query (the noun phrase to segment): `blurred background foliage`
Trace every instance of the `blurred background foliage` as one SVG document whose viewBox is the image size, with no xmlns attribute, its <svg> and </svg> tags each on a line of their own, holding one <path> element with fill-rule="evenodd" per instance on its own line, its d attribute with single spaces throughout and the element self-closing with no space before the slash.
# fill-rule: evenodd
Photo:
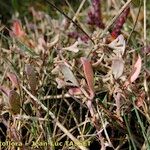
<svg viewBox="0 0 150 150">
<path fill-rule="evenodd" d="M 22 19 L 25 15 L 29 20 L 30 15 L 28 10 L 30 7 L 34 7 L 35 9 L 36 10 L 43 11 L 49 14 L 50 16 L 57 17 L 57 13 L 55 9 L 50 6 L 45 0 L 12 0 L 0 0 L 0 21 L 4 24 L 9 24 L 9 22 L 12 18 L 12 14 L 19 14 L 19 18 Z M 67 13 L 69 8 L 67 4 L 67 0 L 50 0 L 50 2 L 51 2 L 66 13 Z M 74 10 L 75 11 L 78 7 L 81 1 L 79 0 L 68 0 L 69 4 L 71 4 L 71 5 Z"/>
</svg>

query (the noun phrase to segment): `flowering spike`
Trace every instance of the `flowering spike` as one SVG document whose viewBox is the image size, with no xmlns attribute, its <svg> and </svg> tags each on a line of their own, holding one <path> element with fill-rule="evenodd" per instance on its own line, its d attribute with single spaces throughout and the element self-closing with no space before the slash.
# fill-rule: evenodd
<svg viewBox="0 0 150 150">
<path fill-rule="evenodd" d="M 117 38 L 120 33 L 123 26 L 125 22 L 130 11 L 130 7 L 127 7 L 118 18 L 115 23 L 111 33 L 112 37 Z"/>
<path fill-rule="evenodd" d="M 97 26 L 98 27 L 103 29 L 105 27 L 103 22 L 102 19 L 101 5 L 101 1 L 99 0 L 92 0 L 92 9 L 89 11 L 88 16 L 89 17 L 88 20 L 88 24 Z"/>
</svg>

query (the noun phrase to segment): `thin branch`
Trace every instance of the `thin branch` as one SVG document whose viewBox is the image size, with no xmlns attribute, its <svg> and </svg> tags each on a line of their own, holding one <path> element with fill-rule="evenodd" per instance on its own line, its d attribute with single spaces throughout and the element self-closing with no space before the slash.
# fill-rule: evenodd
<svg viewBox="0 0 150 150">
<path fill-rule="evenodd" d="M 81 10 L 86 0 L 82 0 L 82 1 L 79 7 L 72 20 L 75 21 Z M 69 27 L 70 29 L 72 27 L 73 23 L 71 23 Z"/>
<path fill-rule="evenodd" d="M 131 32 L 130 33 L 129 38 L 128 36 L 127 45 L 129 42 L 131 37 L 133 32 L 134 32 L 138 19 L 141 9 L 142 3 L 140 0 L 140 5 L 138 11 L 134 25 Z"/>
<path fill-rule="evenodd" d="M 68 16 L 61 10 L 53 4 L 48 0 L 46 0 L 47 3 L 58 11 L 62 14 L 70 21 L 79 29 L 80 29 L 80 31 L 84 33 L 91 41 L 94 45 L 95 44 L 91 37 L 82 29 L 79 25 Z"/>
</svg>

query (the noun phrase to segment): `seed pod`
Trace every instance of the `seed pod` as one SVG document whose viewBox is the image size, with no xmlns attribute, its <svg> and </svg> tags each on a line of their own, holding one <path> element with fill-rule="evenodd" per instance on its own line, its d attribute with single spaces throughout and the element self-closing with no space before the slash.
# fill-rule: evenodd
<svg viewBox="0 0 150 150">
<path fill-rule="evenodd" d="M 20 97 L 18 93 L 14 90 L 11 90 L 8 95 L 9 103 L 9 109 L 11 112 L 11 113 L 15 115 L 20 113 L 20 105 L 21 107 Z"/>
<path fill-rule="evenodd" d="M 36 89 L 37 85 L 37 82 L 35 70 L 31 65 L 27 65 L 25 66 L 25 70 L 27 77 L 28 81 L 31 91 L 31 92 L 35 94 Z"/>
</svg>

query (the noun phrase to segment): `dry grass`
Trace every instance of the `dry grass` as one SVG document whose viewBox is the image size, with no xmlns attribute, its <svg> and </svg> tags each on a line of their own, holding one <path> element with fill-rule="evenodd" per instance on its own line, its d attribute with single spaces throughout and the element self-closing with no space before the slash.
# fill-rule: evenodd
<svg viewBox="0 0 150 150">
<path fill-rule="evenodd" d="M 4 24 L 0 26 L 0 89 L 1 93 L 0 98 L 0 131 L 1 149 L 31 149 L 53 150 L 60 149 L 64 150 L 68 149 L 95 150 L 99 149 L 103 150 L 108 149 L 120 150 L 131 149 L 142 149 L 140 150 L 150 149 L 150 126 L 150 115 L 149 111 L 150 99 L 150 71 L 149 36 L 146 31 L 149 24 L 147 19 L 149 12 L 147 8 L 146 0 L 136 5 L 130 1 L 125 2 L 117 0 L 112 1 L 108 0 L 101 4 L 103 22 L 105 26 L 104 30 L 98 27 L 87 23 L 88 13 L 91 8 L 91 2 L 82 0 L 77 10 L 66 0 L 67 7 L 69 19 L 62 13 L 64 9 L 57 10 L 57 17 L 50 16 L 45 12 L 33 9 L 33 7 L 29 9 L 31 14 L 30 18 L 25 17 L 21 20 L 13 14 L 12 26 L 7 28 Z M 128 5 L 131 11 L 125 21 L 117 40 L 110 33 L 112 32 L 116 22 L 124 10 Z"/>
</svg>

